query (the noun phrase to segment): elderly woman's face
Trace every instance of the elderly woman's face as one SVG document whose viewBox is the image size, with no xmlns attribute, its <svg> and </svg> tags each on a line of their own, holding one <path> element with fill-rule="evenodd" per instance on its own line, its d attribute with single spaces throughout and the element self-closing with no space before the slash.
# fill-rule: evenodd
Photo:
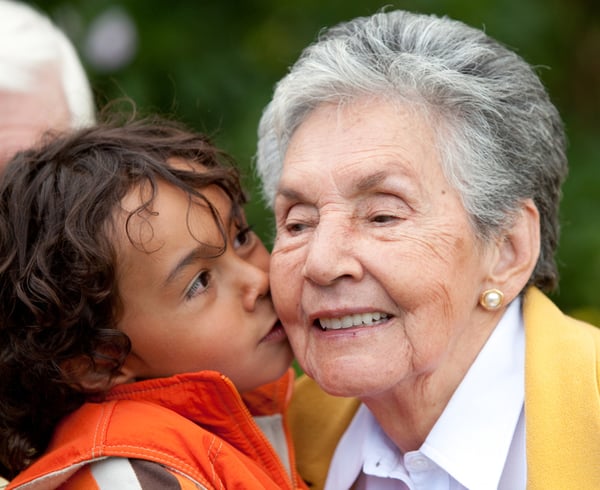
<svg viewBox="0 0 600 490">
<path fill-rule="evenodd" d="M 481 311 L 476 305 L 486 277 L 486 248 L 476 239 L 460 198 L 444 176 L 431 127 L 422 115 L 399 106 L 370 100 L 342 106 L 323 105 L 314 110 L 294 134 L 285 157 L 282 177 L 275 201 L 277 232 L 271 263 L 272 295 L 298 360 L 305 371 L 331 394 L 368 397 L 429 376 L 458 358 L 474 358 L 489 332 L 478 333 Z"/>
</svg>

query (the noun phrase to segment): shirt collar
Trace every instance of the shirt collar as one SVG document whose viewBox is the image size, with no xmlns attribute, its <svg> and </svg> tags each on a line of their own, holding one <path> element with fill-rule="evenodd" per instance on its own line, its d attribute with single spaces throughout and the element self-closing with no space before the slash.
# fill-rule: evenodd
<svg viewBox="0 0 600 490">
<path fill-rule="evenodd" d="M 420 449 L 421 453 L 430 459 L 464 487 L 480 489 L 497 489 L 504 468 L 524 402 L 524 333 L 521 312 L 521 301 L 518 297 L 509 307 L 474 362 Z M 394 470 L 387 474 L 402 479 L 406 473 L 403 466 L 397 464 L 403 456 L 383 432 L 367 407 L 362 404 L 337 446 L 328 475 L 326 489 L 350 488 L 363 467 L 371 469 L 382 465 Z"/>
</svg>

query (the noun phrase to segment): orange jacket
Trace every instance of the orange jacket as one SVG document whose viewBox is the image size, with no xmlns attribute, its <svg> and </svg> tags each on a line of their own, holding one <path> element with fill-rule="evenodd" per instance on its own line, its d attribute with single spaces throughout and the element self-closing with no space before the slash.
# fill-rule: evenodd
<svg viewBox="0 0 600 490">
<path fill-rule="evenodd" d="M 162 465 L 178 480 L 180 488 L 221 489 L 239 488 L 252 489 L 306 489 L 296 472 L 290 436 L 285 423 L 281 426 L 289 453 L 291 476 L 253 417 L 263 417 L 278 420 L 289 403 L 294 375 L 291 370 L 279 380 L 241 397 L 229 379 L 219 373 L 207 371 L 121 385 L 112 390 L 106 400 L 100 403 L 87 403 L 60 422 L 46 453 L 10 482 L 9 489 L 25 488 L 48 489 L 77 490 L 100 488 L 90 470 L 90 464 L 108 457 L 119 457 L 151 461 Z"/>
</svg>

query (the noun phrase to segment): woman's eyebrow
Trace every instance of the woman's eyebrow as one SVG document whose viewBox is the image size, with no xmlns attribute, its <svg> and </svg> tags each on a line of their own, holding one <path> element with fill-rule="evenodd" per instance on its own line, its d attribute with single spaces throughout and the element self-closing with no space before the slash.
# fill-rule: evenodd
<svg viewBox="0 0 600 490">
<path fill-rule="evenodd" d="M 390 172 L 387 170 L 381 170 L 358 178 L 355 185 L 356 189 L 360 192 L 367 191 L 379 185 L 383 182 L 390 176 Z M 291 201 L 303 201 L 306 199 L 301 190 L 293 189 L 284 185 L 278 188 L 276 192 L 276 196 L 280 196 Z"/>
<path fill-rule="evenodd" d="M 369 190 L 381 184 L 388 176 L 388 171 L 379 171 L 372 174 L 363 177 L 358 180 L 356 187 L 359 192 L 364 192 Z"/>
<path fill-rule="evenodd" d="M 297 190 L 287 187 L 279 187 L 276 192 L 276 198 L 281 197 L 289 201 L 305 201 L 305 197 L 303 193 Z"/>
</svg>

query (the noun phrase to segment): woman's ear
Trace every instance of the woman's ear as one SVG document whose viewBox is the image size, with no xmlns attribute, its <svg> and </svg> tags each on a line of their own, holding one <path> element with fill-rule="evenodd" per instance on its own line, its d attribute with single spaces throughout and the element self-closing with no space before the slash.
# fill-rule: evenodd
<svg viewBox="0 0 600 490">
<path fill-rule="evenodd" d="M 512 301 L 526 285 L 536 265 L 539 256 L 540 246 L 540 228 L 539 213 L 532 199 L 527 199 L 516 216 L 511 227 L 501 235 L 497 243 L 495 256 L 488 277 L 489 283 L 484 286 L 498 289 L 503 292 L 507 302 Z"/>
<path fill-rule="evenodd" d="M 135 381 L 135 377 L 125 363 L 114 373 L 115 360 L 109 359 L 96 358 L 93 362 L 88 356 L 81 355 L 62 362 L 60 366 L 63 376 L 68 384 L 83 392 L 91 394 L 99 394 L 104 393 L 115 386 Z"/>
</svg>

